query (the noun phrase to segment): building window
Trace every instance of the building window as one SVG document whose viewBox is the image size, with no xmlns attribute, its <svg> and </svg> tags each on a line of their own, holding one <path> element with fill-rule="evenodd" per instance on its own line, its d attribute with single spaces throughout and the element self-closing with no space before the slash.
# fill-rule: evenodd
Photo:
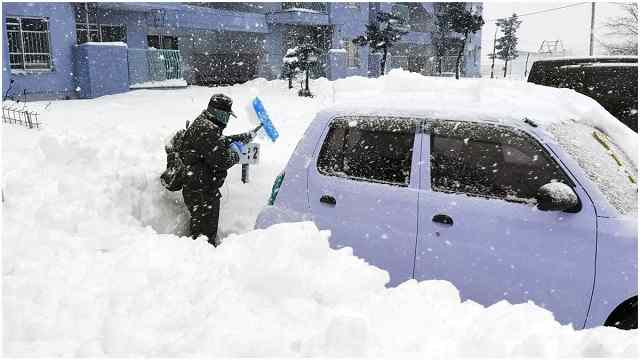
<svg viewBox="0 0 640 360">
<path fill-rule="evenodd" d="M 98 24 L 97 9 L 96 5 L 93 3 L 77 3 L 75 6 L 76 32 L 77 40 L 77 44 L 89 42 L 126 42 L 127 38 L 126 25 Z"/>
<path fill-rule="evenodd" d="M 51 69 L 51 55 L 48 26 L 48 19 L 36 17 L 6 17 L 6 27 L 8 40 L 10 68 L 13 70 L 34 70 Z"/>
<path fill-rule="evenodd" d="M 100 24 L 100 32 L 101 42 L 122 42 L 127 43 L 127 34 L 125 25 L 108 25 Z"/>
<path fill-rule="evenodd" d="M 152 35 L 148 35 L 147 38 L 149 48 L 162 49 L 174 50 L 178 50 L 178 38 L 174 36 Z"/>
<path fill-rule="evenodd" d="M 97 22 L 97 10 L 95 4 L 85 3 L 80 3 L 75 5 L 76 28 L 77 44 L 81 44 L 87 42 L 99 42 L 99 34 Z"/>
<path fill-rule="evenodd" d="M 343 41 L 345 45 L 346 55 L 347 67 L 359 67 L 360 65 L 360 60 L 358 50 L 358 46 L 351 41 L 350 39 L 347 39 Z"/>
</svg>

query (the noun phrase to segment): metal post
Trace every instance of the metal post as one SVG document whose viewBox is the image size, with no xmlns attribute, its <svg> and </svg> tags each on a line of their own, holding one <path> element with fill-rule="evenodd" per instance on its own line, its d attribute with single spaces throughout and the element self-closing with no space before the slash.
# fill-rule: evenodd
<svg viewBox="0 0 640 360">
<path fill-rule="evenodd" d="M 494 78 L 495 57 L 496 43 L 497 33 L 498 27 L 496 23 L 496 28 L 494 33 L 493 52 L 492 58 L 491 73 L 491 78 Z"/>
<path fill-rule="evenodd" d="M 22 55 L 22 61 L 23 59 L 22 67 L 25 71 L 26 69 L 26 56 L 25 54 L 26 50 L 24 46 L 24 41 L 22 29 L 22 19 L 21 17 L 17 17 L 18 21 L 20 38 Z"/>
<path fill-rule="evenodd" d="M 248 183 L 249 181 L 249 164 L 242 164 L 242 167 L 241 172 L 242 170 L 241 177 L 242 183 Z"/>
<path fill-rule="evenodd" d="M 524 77 L 525 82 L 527 79 L 528 63 L 529 58 L 530 54 L 528 51 L 526 60 L 525 64 Z"/>
<path fill-rule="evenodd" d="M 591 11 L 591 20 L 590 37 L 589 52 L 589 56 L 593 56 L 594 40 L 594 34 L 595 14 L 595 2 L 592 2 Z"/>
</svg>

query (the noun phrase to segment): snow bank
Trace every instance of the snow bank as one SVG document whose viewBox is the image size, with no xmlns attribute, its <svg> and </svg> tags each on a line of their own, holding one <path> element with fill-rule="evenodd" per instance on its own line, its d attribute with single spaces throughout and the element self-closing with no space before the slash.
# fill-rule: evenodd
<svg viewBox="0 0 640 360">
<path fill-rule="evenodd" d="M 91 100 L 30 103 L 31 108 L 40 112 L 47 126 L 41 131 L 2 124 L 3 253 L 3 345 L 5 356 L 374 356 L 409 354 L 424 356 L 638 356 L 637 331 L 625 332 L 606 327 L 577 332 L 556 322 L 550 313 L 532 304 L 510 305 L 503 302 L 487 308 L 471 302 L 461 302 L 457 290 L 446 281 L 408 282 L 387 290 L 388 274 L 351 255 L 349 249 L 333 250 L 328 247 L 328 235 L 309 223 L 279 225 L 265 230 L 250 231 L 260 208 L 265 204 L 274 178 L 284 166 L 315 112 L 333 102 L 333 84 L 323 79 L 312 83 L 316 98 L 300 98 L 282 81 L 255 80 L 246 84 L 218 89 L 193 87 L 168 91 L 143 90 Z M 198 115 L 212 93 L 220 90 L 234 98 L 239 118 L 226 133 L 251 129 L 245 107 L 255 95 L 261 97 L 281 135 L 277 142 L 262 141 L 262 163 L 251 167 L 251 184 L 241 184 L 239 167 L 232 169 L 223 192 L 221 230 L 227 235 L 220 247 L 214 249 L 204 241 L 181 237 L 187 218 L 180 194 L 163 191 L 158 178 L 165 165 L 164 141 L 173 131 Z M 352 82 L 353 89 L 370 80 L 354 78 L 335 83 L 336 87 Z"/>
</svg>

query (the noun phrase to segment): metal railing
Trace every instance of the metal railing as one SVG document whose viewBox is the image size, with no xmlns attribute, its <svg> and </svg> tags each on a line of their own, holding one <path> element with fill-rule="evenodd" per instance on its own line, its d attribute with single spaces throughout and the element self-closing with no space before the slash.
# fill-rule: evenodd
<svg viewBox="0 0 640 360">
<path fill-rule="evenodd" d="M 182 79 L 182 58 L 179 50 L 153 49 L 147 49 L 147 58 L 149 69 L 149 73 L 152 81 L 160 81 L 174 79 Z"/>
<path fill-rule="evenodd" d="M 39 113 L 23 108 L 19 108 L 12 105 L 2 105 L 2 118 L 4 123 L 14 124 L 18 124 L 30 128 L 39 128 L 42 123 L 38 120 Z"/>
<path fill-rule="evenodd" d="M 183 79 L 183 70 L 182 57 L 179 50 L 155 49 L 152 48 L 148 49 L 128 49 L 128 56 L 129 78 L 130 85 L 143 84 L 150 82 L 159 82 L 167 80 Z"/>
</svg>

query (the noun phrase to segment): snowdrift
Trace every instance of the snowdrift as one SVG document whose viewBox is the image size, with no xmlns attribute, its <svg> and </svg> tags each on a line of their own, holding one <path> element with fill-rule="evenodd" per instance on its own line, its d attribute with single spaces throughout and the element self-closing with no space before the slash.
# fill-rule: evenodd
<svg viewBox="0 0 640 360">
<path fill-rule="evenodd" d="M 30 107 L 41 112 L 46 126 L 40 132 L 3 124 L 2 149 L 3 349 L 6 356 L 387 356 L 391 355 L 450 356 L 638 356 L 638 331 L 623 332 L 609 327 L 578 331 L 555 322 L 551 313 L 532 304 L 513 305 L 502 302 L 486 308 L 472 302 L 461 302 L 457 290 L 446 281 L 407 282 L 393 289 L 384 288 L 389 274 L 351 255 L 350 249 L 332 250 L 328 244 L 329 233 L 317 229 L 313 223 L 283 224 L 264 230 L 251 230 L 259 209 L 265 204 L 274 178 L 284 166 L 315 112 L 339 99 L 347 99 L 364 87 L 385 92 L 392 83 L 398 89 L 412 75 L 397 72 L 378 80 L 354 78 L 331 83 L 322 79 L 312 83 L 315 99 L 300 98 L 282 81 L 257 80 L 241 85 L 217 89 L 193 87 L 169 91 L 144 90 L 92 100 L 31 103 Z M 214 249 L 202 239 L 194 240 L 182 236 L 188 219 L 180 194 L 164 191 L 157 178 L 164 168 L 164 140 L 174 131 L 199 113 L 213 92 L 219 90 L 233 97 L 239 118 L 226 133 L 239 132 L 250 128 L 244 106 L 256 95 L 261 97 L 281 135 L 275 145 L 263 140 L 261 164 L 252 167 L 251 184 L 241 184 L 239 166 L 231 171 L 223 192 L 221 229 L 227 235 L 220 247 Z M 606 120 L 596 103 L 580 98 L 582 109 Z M 482 81 L 469 81 L 468 85 L 482 90 Z M 431 83 L 443 79 L 419 79 Z"/>
</svg>

